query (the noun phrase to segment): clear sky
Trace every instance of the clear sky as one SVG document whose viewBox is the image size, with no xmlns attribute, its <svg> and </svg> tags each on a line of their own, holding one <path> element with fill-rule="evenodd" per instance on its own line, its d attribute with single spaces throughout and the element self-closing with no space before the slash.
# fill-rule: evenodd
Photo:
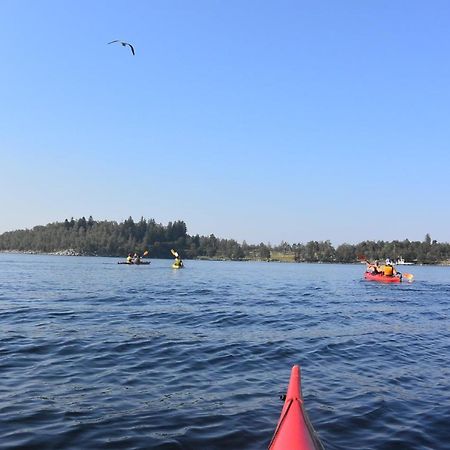
<svg viewBox="0 0 450 450">
<path fill-rule="evenodd" d="M 0 232 L 90 215 L 99 220 L 153 218 L 158 222 L 185 220 L 189 234 L 211 235 L 255 243 L 303 242 L 330 239 L 333 244 L 366 240 L 423 240 L 426 233 L 441 242 L 450 242 L 450 2 L 446 0 L 309 0 L 147 0 L 134 1 L 96 0 L 0 0 Z M 134 44 L 136 55 L 118 44 L 106 45 L 115 38 Z"/>
</svg>

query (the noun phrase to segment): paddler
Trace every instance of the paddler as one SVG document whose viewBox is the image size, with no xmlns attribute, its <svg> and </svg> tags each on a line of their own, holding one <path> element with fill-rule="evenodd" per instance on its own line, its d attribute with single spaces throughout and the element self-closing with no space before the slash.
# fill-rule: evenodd
<svg viewBox="0 0 450 450">
<path fill-rule="evenodd" d="M 382 267 L 382 271 L 385 277 L 386 276 L 392 277 L 398 274 L 395 268 L 389 258 L 387 258 L 384 265 Z"/>
<path fill-rule="evenodd" d="M 179 256 L 177 256 L 174 261 L 174 265 L 178 267 L 182 267 L 183 266 L 183 262 Z"/>
<path fill-rule="evenodd" d="M 126 260 L 128 264 L 132 264 L 133 262 L 132 254 L 130 253 L 129 253 Z"/>
<path fill-rule="evenodd" d="M 180 256 L 179 256 L 178 252 L 173 249 L 171 249 L 171 253 L 175 256 L 175 261 L 174 259 L 173 267 L 175 267 L 179 268 L 183 267 L 183 261 L 182 261 Z"/>
<path fill-rule="evenodd" d="M 367 268 L 367 272 L 369 272 L 373 274 L 374 275 L 381 273 L 379 265 L 377 260 L 375 260 L 373 264 L 368 263 Z"/>
</svg>

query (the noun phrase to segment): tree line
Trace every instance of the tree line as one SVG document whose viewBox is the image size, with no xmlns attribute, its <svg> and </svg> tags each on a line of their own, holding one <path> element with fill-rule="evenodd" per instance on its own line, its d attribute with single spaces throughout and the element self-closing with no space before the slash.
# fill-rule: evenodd
<svg viewBox="0 0 450 450">
<path fill-rule="evenodd" d="M 148 249 L 150 258 L 170 258 L 170 248 L 176 248 L 183 258 L 192 259 L 199 258 L 237 260 L 255 260 L 336 263 L 351 263 L 364 259 L 371 260 L 396 259 L 401 257 L 406 261 L 422 264 L 436 264 L 450 261 L 450 244 L 437 242 L 427 234 L 423 241 L 366 241 L 356 244 L 342 244 L 334 248 L 330 241 L 314 241 L 290 244 L 285 242 L 275 246 L 263 243 L 255 244 L 239 243 L 233 239 L 221 239 L 211 234 L 210 236 L 188 235 L 185 221 L 179 220 L 163 225 L 153 219 L 134 221 L 132 217 L 120 223 L 113 221 L 97 221 L 91 217 L 56 222 L 28 229 L 6 232 L 0 235 L 0 251 L 11 251 L 45 253 L 51 253 L 69 251 L 75 254 L 124 257 L 130 252 L 142 253 Z"/>
</svg>

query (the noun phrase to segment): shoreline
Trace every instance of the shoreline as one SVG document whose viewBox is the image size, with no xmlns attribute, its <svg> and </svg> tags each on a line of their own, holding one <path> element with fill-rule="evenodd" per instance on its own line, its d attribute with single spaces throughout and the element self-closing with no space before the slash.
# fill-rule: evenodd
<svg viewBox="0 0 450 450">
<path fill-rule="evenodd" d="M 276 258 L 272 259 L 252 259 L 248 258 L 244 259 L 214 258 L 206 257 L 202 256 L 197 258 L 183 258 L 183 260 L 229 262 L 227 261 L 236 262 L 261 262 L 287 264 L 363 264 L 359 261 L 351 262 L 340 262 L 336 261 L 332 262 L 324 261 L 297 261 L 285 259 L 281 260 Z M 64 250 L 53 252 L 44 252 L 29 250 L 0 250 L 0 254 L 24 254 L 37 255 L 58 256 L 93 257 L 97 257 L 116 258 L 123 259 L 124 255 L 106 255 L 86 254 L 78 252 L 73 249 Z M 450 261 L 444 261 L 439 263 L 425 264 L 422 263 L 418 264 L 414 263 L 406 265 L 402 264 L 394 265 L 398 267 L 431 266 L 446 267 L 450 267 Z M 167 258 L 146 258 L 149 259 L 172 259 L 169 257 Z"/>
</svg>

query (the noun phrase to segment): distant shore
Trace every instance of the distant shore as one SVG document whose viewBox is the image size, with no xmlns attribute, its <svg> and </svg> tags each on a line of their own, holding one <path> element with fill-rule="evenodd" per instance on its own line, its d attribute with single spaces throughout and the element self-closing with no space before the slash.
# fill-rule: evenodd
<svg viewBox="0 0 450 450">
<path fill-rule="evenodd" d="M 291 263 L 314 264 L 357 264 L 362 265 L 360 261 L 357 261 L 350 263 L 322 261 L 295 261 L 292 257 L 284 258 L 256 259 L 247 258 L 237 259 L 231 259 L 222 257 L 218 258 L 213 258 L 203 256 L 195 258 L 184 258 L 185 260 L 212 261 L 224 261 L 247 262 L 257 262 L 280 263 Z M 0 250 L 0 254 L 29 254 L 38 255 L 61 256 L 72 256 L 95 257 L 99 257 L 99 255 L 82 253 L 78 252 L 73 249 L 68 249 L 52 252 L 44 252 L 28 250 Z M 407 265 L 401 264 L 396 265 L 397 267 L 424 266 L 439 266 L 450 267 L 450 261 L 442 261 L 442 262 L 430 264 L 412 263 Z M 101 255 L 100 257 L 116 258 L 123 259 L 126 257 L 122 255 Z M 173 259 L 169 257 L 163 258 L 150 257 L 146 259 Z"/>
</svg>

